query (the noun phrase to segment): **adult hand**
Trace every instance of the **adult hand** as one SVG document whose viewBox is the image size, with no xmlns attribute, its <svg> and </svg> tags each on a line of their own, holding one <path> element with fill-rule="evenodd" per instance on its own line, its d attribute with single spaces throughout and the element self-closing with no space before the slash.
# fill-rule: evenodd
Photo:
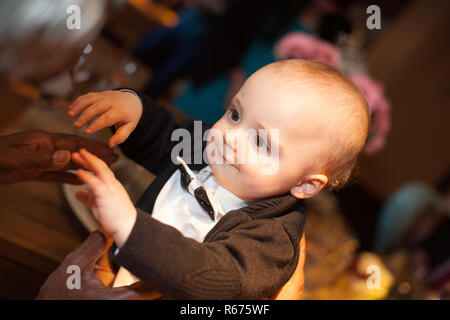
<svg viewBox="0 0 450 320">
<path fill-rule="evenodd" d="M 68 255 L 62 263 L 48 278 L 42 287 L 36 299 L 43 300 L 64 300 L 81 299 L 85 300 L 92 299 L 98 300 L 99 299 L 111 300 L 146 299 L 152 291 L 140 281 L 130 286 L 114 288 L 106 287 L 100 279 L 96 277 L 95 273 L 96 269 L 95 265 L 101 256 L 102 257 L 112 244 L 112 238 L 108 238 L 102 231 L 98 230 L 92 233 L 75 251 Z M 69 266 L 78 266 L 80 271 L 80 288 L 69 289 L 67 285 L 68 278 L 74 275 L 67 272 Z"/>
<path fill-rule="evenodd" d="M 27 131 L 4 136 L 0 136 L 0 184 L 12 183 L 37 180 L 38 181 L 44 181 L 75 184 L 83 184 L 75 175 L 66 171 L 77 169 L 80 167 L 71 161 L 71 154 L 74 152 L 84 148 L 103 160 L 109 165 L 117 161 L 118 157 L 106 144 L 74 135 L 53 133 L 50 133 L 38 130 Z"/>
</svg>

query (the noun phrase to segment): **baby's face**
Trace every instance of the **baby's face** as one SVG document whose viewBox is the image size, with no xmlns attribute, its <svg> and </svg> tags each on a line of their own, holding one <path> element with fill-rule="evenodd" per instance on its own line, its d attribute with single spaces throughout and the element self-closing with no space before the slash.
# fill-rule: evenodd
<svg viewBox="0 0 450 320">
<path fill-rule="evenodd" d="M 276 74 L 272 70 L 261 69 L 250 77 L 233 99 L 227 111 L 221 119 L 215 123 L 209 136 L 208 146 L 209 150 L 216 150 L 207 155 L 214 175 L 222 185 L 242 199 L 259 199 L 286 193 L 303 179 L 309 175 L 317 173 L 317 161 L 320 154 L 327 145 L 327 140 L 324 134 L 327 130 L 327 117 L 326 108 L 320 107 L 324 102 L 313 93 L 297 88 L 279 79 L 280 75 Z"/>
</svg>

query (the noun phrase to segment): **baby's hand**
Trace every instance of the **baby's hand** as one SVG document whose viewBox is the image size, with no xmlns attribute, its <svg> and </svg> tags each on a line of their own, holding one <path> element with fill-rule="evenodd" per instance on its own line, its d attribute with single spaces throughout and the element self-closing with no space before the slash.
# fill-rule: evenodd
<svg viewBox="0 0 450 320">
<path fill-rule="evenodd" d="M 130 234 L 135 222 L 137 214 L 136 209 L 123 186 L 115 177 L 113 173 L 106 164 L 106 163 L 84 149 L 72 154 L 73 161 L 88 170 L 92 171 L 94 175 L 80 168 L 77 172 L 78 178 L 88 185 L 91 191 L 83 190 L 77 191 L 76 196 L 79 201 L 83 203 L 91 209 L 95 217 L 105 231 L 111 235 L 119 248 L 124 244 Z"/>
<path fill-rule="evenodd" d="M 90 134 L 94 133 L 106 127 L 114 126 L 117 130 L 113 136 L 109 139 L 109 145 L 111 148 L 125 141 L 136 127 L 142 114 L 142 104 L 139 98 L 134 93 L 123 91 L 108 91 L 91 93 L 78 97 L 69 108 L 68 116 L 72 117 L 76 117 L 81 111 L 82 113 L 74 124 L 74 127 L 81 128 L 96 116 L 99 118 L 94 121 L 85 129 L 85 133 Z"/>
</svg>

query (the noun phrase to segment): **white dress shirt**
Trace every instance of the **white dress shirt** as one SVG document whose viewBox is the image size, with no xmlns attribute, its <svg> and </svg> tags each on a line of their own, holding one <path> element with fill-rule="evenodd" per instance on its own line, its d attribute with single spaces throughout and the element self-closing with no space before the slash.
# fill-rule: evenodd
<svg viewBox="0 0 450 320">
<path fill-rule="evenodd" d="M 215 225 L 223 215 L 232 210 L 239 209 L 247 205 L 245 201 L 236 196 L 218 183 L 212 172 L 209 165 L 198 172 L 194 172 L 200 182 L 211 191 L 215 199 L 219 206 L 219 216 L 213 221 L 201 206 L 193 195 L 183 188 L 180 182 L 180 170 L 175 171 L 158 194 L 152 213 L 152 217 L 163 223 L 171 226 L 175 228 L 185 236 L 202 243 L 206 235 Z"/>
</svg>

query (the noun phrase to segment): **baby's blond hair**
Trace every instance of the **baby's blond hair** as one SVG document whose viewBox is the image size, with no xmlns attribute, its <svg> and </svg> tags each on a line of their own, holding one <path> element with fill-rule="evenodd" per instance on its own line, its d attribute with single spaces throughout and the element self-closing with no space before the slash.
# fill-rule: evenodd
<svg viewBox="0 0 450 320">
<path fill-rule="evenodd" d="M 343 186 L 348 182 L 355 167 L 358 155 L 364 147 L 370 123 L 370 111 L 362 92 L 351 80 L 339 71 L 327 65 L 314 61 L 298 59 L 280 60 L 265 67 L 270 68 L 282 75 L 284 79 L 295 85 L 312 90 L 322 98 L 328 99 L 331 114 L 329 126 L 330 139 L 328 148 L 324 150 L 321 158 L 320 167 L 328 178 L 328 188 L 337 189 Z"/>
</svg>

